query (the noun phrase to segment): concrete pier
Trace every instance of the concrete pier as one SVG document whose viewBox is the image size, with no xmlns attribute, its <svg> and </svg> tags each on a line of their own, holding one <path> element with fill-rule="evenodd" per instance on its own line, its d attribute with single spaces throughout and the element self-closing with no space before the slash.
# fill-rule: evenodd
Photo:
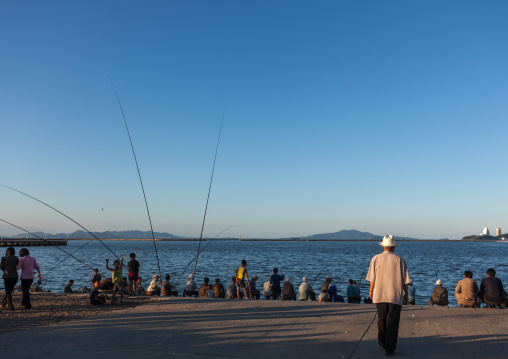
<svg viewBox="0 0 508 359">
<path fill-rule="evenodd" d="M 45 246 L 56 246 L 67 245 L 67 239 L 48 239 L 44 240 L 40 239 L 8 238 L 0 238 L 0 247 L 14 247 Z"/>
<path fill-rule="evenodd" d="M 201 299 L 187 298 L 165 298 L 159 302 L 146 304 L 129 310 L 109 312 L 95 317 L 50 326 L 12 332 L 0 335 L 0 353 L 2 357 L 17 358 L 83 358 L 108 357 L 134 358 L 149 357 L 196 358 L 377 358 L 384 357 L 385 353 L 377 344 L 377 320 L 375 306 L 327 303 Z M 477 309 L 415 306 L 403 307 L 396 358 L 456 358 L 479 357 L 483 359 L 508 357 L 508 311 L 499 309 Z"/>
</svg>

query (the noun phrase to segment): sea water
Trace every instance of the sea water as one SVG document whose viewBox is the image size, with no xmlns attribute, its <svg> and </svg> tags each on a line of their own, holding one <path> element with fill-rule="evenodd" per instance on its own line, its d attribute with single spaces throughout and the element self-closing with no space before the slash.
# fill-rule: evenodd
<svg viewBox="0 0 508 359">
<path fill-rule="evenodd" d="M 341 295 L 345 297 L 348 279 L 355 279 L 360 286 L 362 298 L 368 297 L 369 283 L 365 279 L 371 258 L 383 250 L 377 242 L 346 241 L 340 242 L 244 241 L 214 240 L 210 243 L 203 240 L 196 272 L 196 282 L 200 285 L 205 277 L 209 277 L 212 285 L 216 277 L 220 277 L 226 287 L 243 259 L 247 259 L 249 276 L 258 275 L 257 286 L 260 290 L 275 266 L 281 274 L 285 272 L 297 289 L 305 275 L 317 293 L 327 275 L 331 275 Z M 442 279 L 444 287 L 448 289 L 450 305 L 458 305 L 453 294 L 458 280 L 462 279 L 464 270 L 472 270 L 479 286 L 488 268 L 494 268 L 497 272 L 496 276 L 508 284 L 508 243 L 489 243 L 445 241 L 423 242 L 401 242 L 394 252 L 405 259 L 416 293 L 416 305 L 427 305 L 437 278 Z M 56 292 L 62 292 L 69 279 L 75 280 L 74 289 L 91 286 L 92 270 L 55 247 L 29 247 L 30 254 L 37 259 L 43 275 L 56 266 L 43 280 L 44 288 Z M 194 262 L 184 271 L 197 253 L 198 241 L 156 241 L 162 275 L 171 274 L 171 284 L 176 284 L 180 296 L 183 291 L 187 276 L 194 270 Z M 140 275 L 143 279 L 143 285 L 146 289 L 153 276 L 159 272 L 153 241 L 103 241 L 117 255 L 125 254 L 125 265 L 131 252 L 136 252 L 140 265 Z M 115 258 L 111 252 L 97 240 L 73 240 L 60 248 L 70 253 L 109 278 L 112 274 L 106 270 L 105 259 L 109 258 L 111 267 Z M 0 281 L 0 290 L 4 282 Z"/>
</svg>

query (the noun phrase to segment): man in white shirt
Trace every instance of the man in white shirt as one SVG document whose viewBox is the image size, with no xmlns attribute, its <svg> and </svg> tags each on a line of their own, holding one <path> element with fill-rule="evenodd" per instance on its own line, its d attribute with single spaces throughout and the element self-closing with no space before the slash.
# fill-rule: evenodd
<svg viewBox="0 0 508 359">
<path fill-rule="evenodd" d="M 377 255 L 372 258 L 366 280 L 370 281 L 370 297 L 376 305 L 378 314 L 378 342 L 380 346 L 384 348 L 388 356 L 393 355 L 397 344 L 400 315 L 402 304 L 407 304 L 408 300 L 408 291 L 407 286 L 410 282 L 410 279 L 405 261 L 401 258 L 393 253 L 396 245 L 392 235 L 388 235 L 383 238 L 383 242 L 379 243 L 384 249 L 383 253 Z"/>
</svg>

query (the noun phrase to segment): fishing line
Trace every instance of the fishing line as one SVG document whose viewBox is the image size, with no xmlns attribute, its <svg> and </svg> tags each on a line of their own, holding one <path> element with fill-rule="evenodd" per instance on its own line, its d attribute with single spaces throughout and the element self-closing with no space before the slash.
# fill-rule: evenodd
<svg viewBox="0 0 508 359">
<path fill-rule="evenodd" d="M 1 221 L 19 229 L 23 231 L 48 243 L 47 240 L 41 237 L 22 228 L 14 224 L 9 222 L 2 219 L 0 219 L 0 221 Z M 51 246 L 58 249 L 75 259 L 81 263 L 85 265 L 93 270 L 93 268 L 84 262 L 74 256 L 66 251 L 62 249 L 58 246 Z"/>
<path fill-rule="evenodd" d="M 195 273 L 198 262 L 198 261 L 200 250 L 201 243 L 203 234 L 205 222 L 210 195 L 212 184 L 214 172 L 217 156 L 220 140 L 223 123 L 224 116 L 224 112 L 223 111 L 221 122 L 219 134 L 217 142 L 215 155 L 213 165 L 212 172 L 210 180 L 209 189 L 206 203 L 204 215 L 201 232 L 198 248 L 197 252 L 195 265 L 193 273 L 194 272 Z"/>
<path fill-rule="evenodd" d="M 55 269 L 62 263 L 67 259 L 64 259 L 61 261 L 52 268 L 43 276 L 42 276 L 40 280 L 44 279 L 47 275 Z M 72 252 L 73 255 L 90 243 L 93 239 L 88 241 L 87 242 L 76 250 L 77 251 Z M 100 237 L 105 233 L 117 227 L 118 226 L 115 226 L 99 234 L 98 237 Z M 48 283 L 46 282 L 43 286 Z"/>
<path fill-rule="evenodd" d="M 213 239 L 215 239 L 220 235 L 226 231 L 234 227 L 235 226 L 232 226 L 225 229 L 218 234 L 205 245 L 202 250 L 204 251 L 208 245 L 212 243 L 213 241 Z M 177 280 L 175 284 L 175 286 L 177 285 L 182 276 L 188 268 L 196 258 L 197 257 L 194 257 L 185 268 Z"/>
<path fill-rule="evenodd" d="M 52 209 L 70 220 L 76 224 L 83 229 L 102 244 L 120 261 L 120 259 L 107 245 L 91 232 L 79 223 L 73 219 L 57 209 L 42 201 L 28 194 L 14 188 L 1 184 L 0 185 L 6 188 L 7 188 L 24 195 L 30 198 L 35 200 L 40 203 Z"/>
<path fill-rule="evenodd" d="M 161 271 L 158 253 L 155 238 L 150 214 L 146 196 L 139 167 L 134 148 L 129 129 L 127 123 L 123 108 L 120 101 L 118 94 L 111 77 L 109 77 L 117 99 L 123 118 L 125 126 L 129 139 L 132 151 L 137 169 L 140 182 L 143 194 L 147 212 L 154 245 L 157 261 L 159 271 L 159 275 L 161 278 Z"/>
</svg>

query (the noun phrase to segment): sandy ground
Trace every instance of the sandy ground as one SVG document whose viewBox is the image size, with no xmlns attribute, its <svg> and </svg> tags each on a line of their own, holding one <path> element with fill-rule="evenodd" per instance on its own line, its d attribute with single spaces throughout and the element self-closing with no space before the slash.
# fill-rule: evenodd
<svg viewBox="0 0 508 359">
<path fill-rule="evenodd" d="M 89 295 L 79 294 L 35 293 L 31 293 L 32 309 L 28 310 L 21 306 L 22 297 L 21 293 L 15 292 L 13 299 L 15 310 L 0 309 L 0 334 L 39 326 L 44 326 L 65 321 L 70 321 L 93 316 L 111 311 L 130 309 L 135 308 L 141 304 L 158 300 L 151 297 L 139 297 L 135 296 L 131 297 L 125 296 L 124 305 L 115 305 L 93 306 L 89 303 Z M 0 292 L 0 298 L 4 298 L 4 292 Z"/>
</svg>

